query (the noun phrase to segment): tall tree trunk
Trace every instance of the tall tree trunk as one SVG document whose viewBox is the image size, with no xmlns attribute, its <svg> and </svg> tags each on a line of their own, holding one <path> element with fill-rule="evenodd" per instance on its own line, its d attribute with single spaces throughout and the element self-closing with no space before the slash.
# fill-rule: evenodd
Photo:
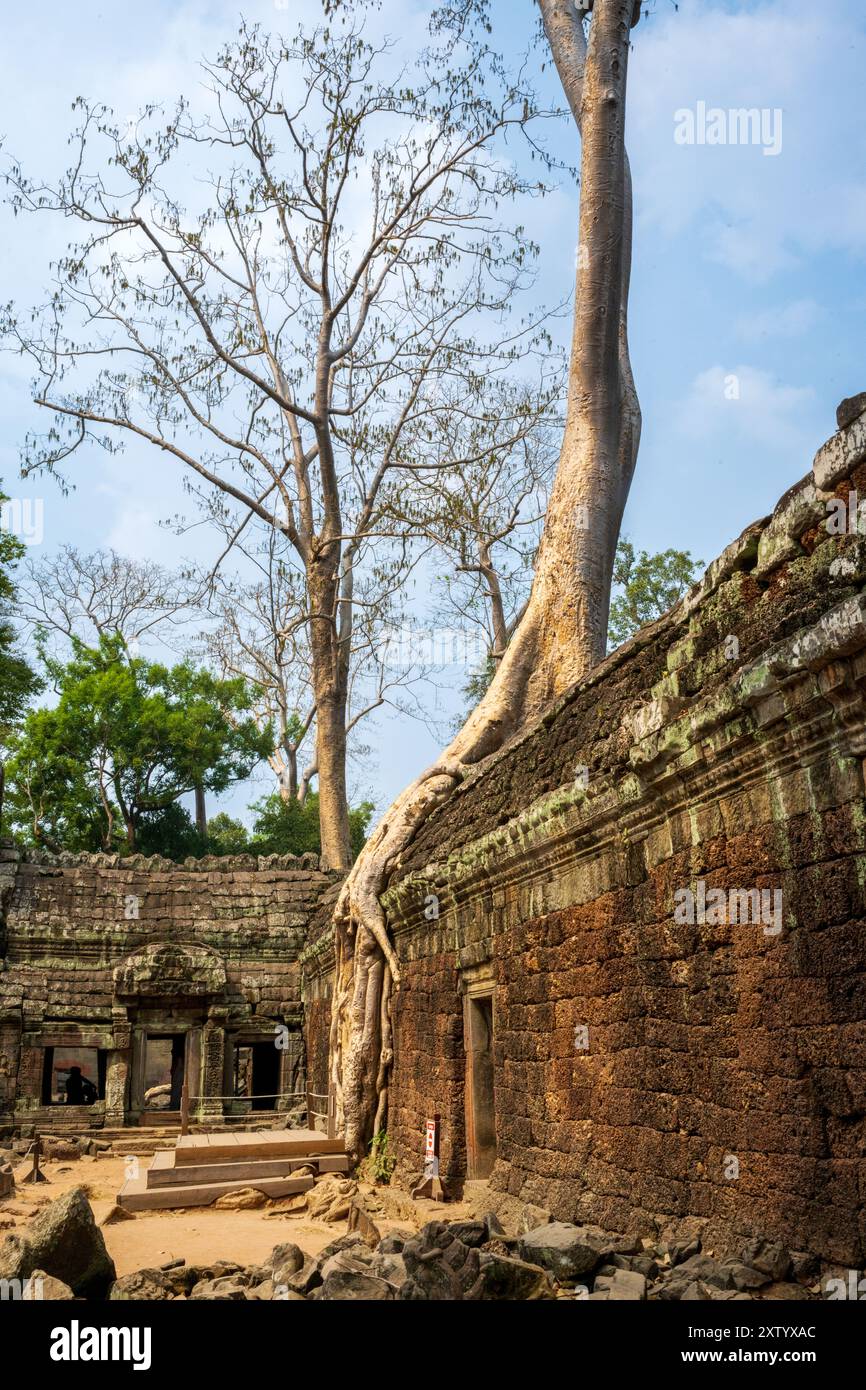
<svg viewBox="0 0 866 1390">
<path fill-rule="evenodd" d="M 205 789 L 202 783 L 197 783 L 195 787 L 195 817 L 197 830 L 203 839 L 207 839 L 208 830 L 205 793 Z"/>
<path fill-rule="evenodd" d="M 321 853 L 324 864 L 331 869 L 346 870 L 351 866 L 351 850 L 346 779 L 346 713 L 348 690 L 344 663 L 341 659 L 341 646 L 336 630 L 337 586 L 333 576 L 333 557 L 329 565 L 322 557 L 311 569 L 310 591 L 313 614 L 310 623 L 313 691 L 316 707 L 316 762 L 318 771 Z"/>
<path fill-rule="evenodd" d="M 328 868 L 347 870 L 351 863 L 351 850 L 346 775 L 345 698 L 331 692 L 317 700 L 317 763 L 319 771 L 319 807 L 322 860 Z"/>
<path fill-rule="evenodd" d="M 390 989 L 399 987 L 400 971 L 379 899 L 390 874 L 430 812 L 450 795 L 467 770 L 491 755 L 603 658 L 616 542 L 637 454 L 641 420 L 628 359 L 626 304 L 631 254 L 631 190 L 624 145 L 626 78 L 635 0 L 595 0 L 587 49 L 582 22 L 572 0 L 538 0 L 553 56 L 581 135 L 580 241 L 566 421 L 559 464 L 545 521 L 532 590 L 526 609 L 485 696 L 444 754 L 397 799 L 369 839 L 342 888 L 336 912 L 336 968 L 331 1030 L 331 1067 L 348 1149 L 358 1157 L 382 1118 L 390 1051 Z"/>
</svg>

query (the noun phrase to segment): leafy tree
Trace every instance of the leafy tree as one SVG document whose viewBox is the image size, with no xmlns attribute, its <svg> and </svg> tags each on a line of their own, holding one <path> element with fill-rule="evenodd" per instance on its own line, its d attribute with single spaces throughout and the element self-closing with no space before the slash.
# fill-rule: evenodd
<svg viewBox="0 0 866 1390">
<path fill-rule="evenodd" d="M 220 812 L 208 821 L 207 853 L 219 855 L 240 854 L 249 851 L 249 832 L 242 822 L 231 817 L 226 812 Z"/>
<path fill-rule="evenodd" d="M 247 775 L 272 747 L 272 730 L 259 730 L 248 714 L 252 694 L 243 680 L 222 680 L 185 662 L 172 667 L 128 656 L 122 636 L 102 636 L 97 648 L 73 639 L 74 656 L 67 665 L 45 659 L 59 697 L 55 708 L 31 711 L 14 742 L 9 771 L 16 820 L 34 840 L 74 849 L 91 847 L 95 824 L 102 848 L 138 849 L 140 833 L 152 849 L 183 837 L 182 817 L 165 815 L 179 798 L 199 787 L 218 792 Z"/>
<path fill-rule="evenodd" d="M 157 811 L 143 813 L 136 834 L 136 850 L 144 854 L 158 854 L 175 861 L 181 861 L 189 857 L 199 857 L 212 851 L 208 840 L 203 838 L 188 811 L 177 801 Z"/>
<path fill-rule="evenodd" d="M 690 552 L 671 549 L 652 555 L 643 550 L 636 552 L 632 543 L 623 538 L 618 541 L 613 576 L 617 591 L 611 603 L 608 633 L 608 642 L 610 651 L 622 644 L 642 626 L 662 616 L 695 580 L 703 562 L 692 558 Z"/>
<path fill-rule="evenodd" d="M 318 801 L 318 793 L 310 793 L 302 804 L 296 799 L 284 800 L 277 791 L 255 803 L 252 808 L 256 814 L 249 850 L 255 854 L 321 852 L 320 823 Z M 374 807 L 372 802 L 365 801 L 349 811 L 350 838 L 352 857 L 356 858 L 364 843 Z"/>
</svg>

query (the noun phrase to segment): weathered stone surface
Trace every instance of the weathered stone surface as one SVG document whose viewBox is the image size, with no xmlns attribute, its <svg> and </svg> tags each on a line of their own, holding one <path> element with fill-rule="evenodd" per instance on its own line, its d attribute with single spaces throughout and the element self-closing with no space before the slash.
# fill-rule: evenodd
<svg viewBox="0 0 866 1390">
<path fill-rule="evenodd" d="M 38 1268 L 69 1285 L 77 1296 L 88 1298 L 102 1298 L 116 1278 L 116 1271 L 83 1190 L 74 1188 L 48 1205 L 34 1218 L 23 1237 L 8 1235 L 0 1249 L 0 1277 L 25 1279 Z"/>
<path fill-rule="evenodd" d="M 109 1301 L 130 1301 L 141 1300 L 152 1301 L 168 1299 L 175 1296 L 174 1284 L 167 1274 L 157 1269 L 147 1268 L 121 1276 L 113 1283 L 108 1294 Z"/>
<path fill-rule="evenodd" d="M 236 1274 L 209 1280 L 205 1280 L 195 1284 L 189 1296 L 193 1300 L 241 1301 L 246 1298 L 248 1283 L 247 1277 L 243 1274 Z"/>
<path fill-rule="evenodd" d="M 325 1278 L 321 1286 L 316 1292 L 316 1297 L 323 1301 L 386 1301 L 394 1299 L 394 1290 L 386 1281 L 367 1273 L 333 1270 Z"/>
<path fill-rule="evenodd" d="M 275 1284 L 287 1283 L 289 1278 L 303 1268 L 305 1258 L 301 1249 L 295 1244 L 286 1242 L 275 1246 L 271 1252 L 266 1263 L 265 1268 L 269 1270 Z"/>
<path fill-rule="evenodd" d="M 553 1222 L 529 1232 L 520 1240 L 518 1248 L 522 1258 L 529 1263 L 539 1265 L 550 1273 L 560 1282 L 572 1282 L 583 1278 L 593 1272 L 600 1263 L 601 1256 L 597 1242 L 578 1227 L 559 1222 Z"/>
<path fill-rule="evenodd" d="M 635 1271 L 617 1269 L 612 1276 L 598 1276 L 594 1282 L 593 1291 L 606 1291 L 610 1301 L 641 1301 L 646 1300 L 647 1282 L 643 1275 Z"/>
<path fill-rule="evenodd" d="M 840 430 L 845 428 L 851 424 L 866 411 L 866 392 L 861 392 L 843 399 L 837 407 L 836 413 L 837 423 Z"/>
<path fill-rule="evenodd" d="M 136 1219 L 136 1213 L 132 1212 L 116 1203 L 112 1206 L 102 1219 L 100 1225 L 104 1226 L 116 1224 L 125 1221 Z"/>
<path fill-rule="evenodd" d="M 74 1299 L 75 1295 L 72 1289 L 63 1281 L 53 1277 L 42 1270 L 36 1269 L 32 1274 L 23 1288 L 22 1297 L 23 1301 L 65 1301 Z"/>
<path fill-rule="evenodd" d="M 240 1211 L 257 1209 L 267 1205 L 269 1200 L 266 1194 L 252 1187 L 239 1189 L 237 1191 L 225 1193 L 216 1199 L 212 1204 L 214 1208 L 222 1210 L 236 1210 Z"/>
<path fill-rule="evenodd" d="M 482 1250 L 479 1254 L 479 1276 L 466 1297 L 483 1300 L 513 1300 L 530 1301 L 555 1298 L 555 1291 L 548 1273 L 537 1264 Z"/>
</svg>

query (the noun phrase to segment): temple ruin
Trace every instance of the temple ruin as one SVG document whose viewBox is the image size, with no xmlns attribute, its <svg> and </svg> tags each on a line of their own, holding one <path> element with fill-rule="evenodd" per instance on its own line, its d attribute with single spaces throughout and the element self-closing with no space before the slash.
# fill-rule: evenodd
<svg viewBox="0 0 866 1390">
<path fill-rule="evenodd" d="M 866 493 L 866 415 L 860 414 L 819 450 L 812 472 L 784 496 L 771 516 L 747 528 L 668 615 L 642 630 L 465 784 L 431 817 L 391 880 L 384 900 L 404 977 L 391 1005 L 395 1040 L 387 1133 L 403 1182 L 422 1171 L 425 1122 L 439 1117 L 441 1180 L 455 1192 L 473 1178 L 564 1219 L 626 1231 L 686 1216 L 703 1218 L 719 1250 L 755 1233 L 857 1268 L 866 1257 L 866 816 L 864 810 L 866 643 L 866 542 L 857 529 L 828 531 L 828 502 Z M 304 1085 L 328 1092 L 333 876 L 304 859 L 166 861 L 25 854 L 7 848 L 0 871 L 4 919 L 0 970 L 0 1126 L 27 1132 L 63 1121 L 89 1127 L 146 1120 L 153 1058 L 162 1056 L 164 1116 L 175 1109 L 179 1071 L 187 1077 L 199 1123 L 253 1111 L 257 1104 L 287 1111 Z M 98 1095 L 87 1107 L 63 1105 L 56 1078 L 75 1056 L 89 1063 Z"/>
</svg>

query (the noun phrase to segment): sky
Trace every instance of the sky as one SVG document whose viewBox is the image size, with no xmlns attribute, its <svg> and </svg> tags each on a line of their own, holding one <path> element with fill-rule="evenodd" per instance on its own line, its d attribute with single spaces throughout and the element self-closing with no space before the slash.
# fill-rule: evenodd
<svg viewBox="0 0 866 1390">
<path fill-rule="evenodd" d="M 769 512 L 783 492 L 808 471 L 815 451 L 835 429 L 835 407 L 842 398 L 865 388 L 866 143 L 864 139 L 863 74 L 866 69 L 866 7 L 858 0 L 720 0 L 656 0 L 654 14 L 636 28 L 630 61 L 627 139 L 634 181 L 635 225 L 630 324 L 632 362 L 643 413 L 643 438 L 623 530 L 636 545 L 655 552 L 673 545 L 708 563 L 751 521 Z M 290 29 L 315 4 L 232 0 L 152 0 L 148 3 L 43 0 L 41 5 L 8 7 L 3 19 L 8 68 L 0 94 L 0 137 L 5 151 L 35 173 L 64 169 L 73 98 L 80 94 L 104 101 L 129 118 L 145 103 L 196 93 L 201 56 L 214 54 L 236 31 L 241 14 L 275 31 Z M 112 459 L 95 450 L 78 458 L 70 476 L 75 489 L 66 497 L 50 479 L 19 479 L 17 450 L 38 414 L 29 399 L 29 373 L 21 360 L 0 354 L 0 477 L 11 496 L 42 500 L 43 533 L 28 553 L 40 557 L 67 541 L 87 551 L 103 547 L 173 565 L 217 553 L 217 541 L 201 529 L 179 538 L 160 523 L 189 507 L 174 464 L 138 449 Z M 353 794 L 372 796 L 380 811 L 435 756 L 441 739 L 422 723 L 389 713 L 364 732 L 375 753 L 353 772 Z M 0 206 L 0 303 L 40 301 L 67 229 L 42 218 L 16 218 Z M 572 177 L 562 172 L 556 188 L 530 210 L 529 231 L 541 245 L 537 294 L 547 304 L 569 294 L 574 272 L 579 197 Z M 532 0 L 494 0 L 495 44 L 516 60 L 533 35 L 537 15 Z M 411 0 L 385 0 L 378 24 L 407 43 L 423 37 L 426 7 Z M 439 675 L 436 715 L 447 722 L 461 707 L 466 670 L 451 666 Z M 273 784 L 266 768 L 253 785 L 227 792 L 218 806 L 235 814 Z M 565 119 L 552 138 L 564 161 L 579 159 L 576 131 Z M 757 107 L 764 120 L 744 141 L 733 111 Z M 549 63 L 538 80 L 551 99 L 561 101 Z"/>
</svg>

